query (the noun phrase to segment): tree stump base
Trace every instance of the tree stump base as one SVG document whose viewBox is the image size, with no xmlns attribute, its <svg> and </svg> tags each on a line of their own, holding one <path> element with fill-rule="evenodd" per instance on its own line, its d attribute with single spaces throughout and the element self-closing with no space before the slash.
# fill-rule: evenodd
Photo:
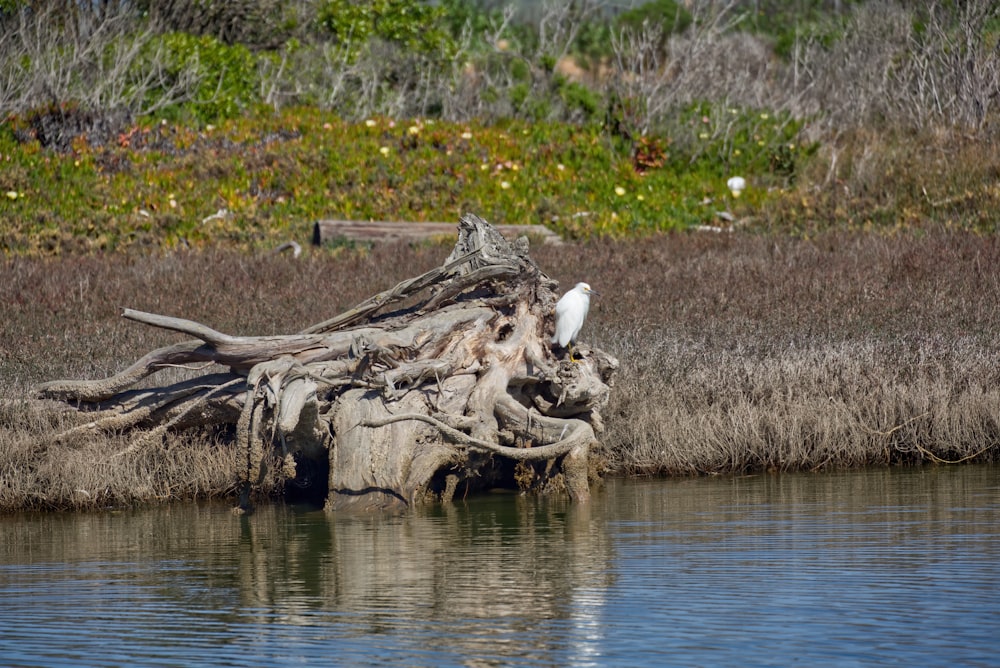
<svg viewBox="0 0 1000 668">
<path fill-rule="evenodd" d="M 124 309 L 123 318 L 191 335 L 195 339 L 154 350 L 117 375 L 98 381 L 51 381 L 38 387 L 38 397 L 72 402 L 79 410 L 97 411 L 88 429 L 135 430 L 137 448 L 157 441 L 165 431 L 212 425 L 234 427 L 244 466 L 240 506 L 247 509 L 268 467 L 278 467 L 290 485 L 317 484 L 306 471 L 326 470 L 326 508 L 399 508 L 430 501 L 446 503 L 458 495 L 502 485 L 533 492 L 566 494 L 577 503 L 588 501 L 594 448 L 618 362 L 611 354 L 577 344 L 578 360 L 550 348 L 556 285 L 530 259 L 525 238 L 509 243 L 489 223 L 471 214 L 460 220 L 458 243 L 443 265 L 374 296 L 350 310 L 296 334 L 260 337 L 231 336 L 188 320 Z M 130 389 L 138 382 L 165 367 L 210 362 L 228 369 L 156 389 Z M 412 305 L 389 311 L 405 299 Z"/>
</svg>

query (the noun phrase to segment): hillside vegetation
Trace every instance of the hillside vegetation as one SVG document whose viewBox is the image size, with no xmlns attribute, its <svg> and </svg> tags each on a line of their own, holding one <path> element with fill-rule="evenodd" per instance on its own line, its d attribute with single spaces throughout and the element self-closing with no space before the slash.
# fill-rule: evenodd
<svg viewBox="0 0 1000 668">
<path fill-rule="evenodd" d="M 0 108 L 5 118 L 0 134 L 1 249 L 12 254 L 46 254 L 229 244 L 250 248 L 307 236 L 309 223 L 320 218 L 451 221 L 471 210 L 499 223 L 543 223 L 569 238 L 621 236 L 728 223 L 803 235 L 833 226 L 888 229 L 932 224 L 992 232 L 1000 193 L 997 108 L 1000 89 L 998 7 L 986 0 L 961 3 L 842 2 L 838 13 L 821 2 L 804 2 L 791 14 L 784 3 L 736 2 L 684 6 L 663 0 L 616 14 L 600 2 L 554 3 L 527 15 L 482 9 L 460 0 L 426 4 L 414 0 L 275 2 L 76 3 L 8 1 L 0 5 Z M 725 186 L 733 174 L 749 182 L 738 199 Z"/>
</svg>

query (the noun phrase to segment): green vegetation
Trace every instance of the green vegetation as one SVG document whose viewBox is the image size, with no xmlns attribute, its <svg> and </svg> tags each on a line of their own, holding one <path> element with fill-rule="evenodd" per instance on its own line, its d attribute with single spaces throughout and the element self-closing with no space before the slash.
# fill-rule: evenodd
<svg viewBox="0 0 1000 668">
<path fill-rule="evenodd" d="M 445 22 L 447 14 L 444 7 L 424 4 L 410 0 L 378 0 L 362 3 L 352 2 L 348 0 L 327 0 L 319 6 L 316 20 L 321 27 L 331 35 L 337 44 L 347 45 L 352 59 L 358 58 L 363 45 L 375 39 L 395 44 L 404 49 L 442 59 L 453 58 L 458 50 L 458 45 L 451 35 Z"/>
<path fill-rule="evenodd" d="M 726 175 L 733 170 L 760 175 L 758 185 L 786 186 L 794 173 L 794 158 L 810 152 L 795 145 L 795 122 L 756 111 L 732 110 L 728 131 L 717 131 L 700 107 L 694 107 L 681 125 L 687 137 L 642 139 L 634 144 L 608 135 L 600 127 L 511 121 L 486 127 L 473 123 L 375 118 L 353 124 L 313 109 L 291 109 L 275 114 L 229 120 L 197 130 L 170 122 L 131 125 L 103 145 L 93 147 L 80 135 L 63 151 L 44 150 L 37 141 L 22 142 L 17 138 L 44 126 L 44 117 L 12 122 L 0 131 L 0 150 L 6 165 L 0 176 L 0 211 L 5 219 L 0 248 L 21 254 L 233 243 L 247 248 L 307 236 L 311 221 L 321 218 L 452 221 L 466 211 L 476 211 L 497 223 L 544 223 L 571 238 L 677 229 L 713 220 L 715 211 L 733 200 L 725 187 Z M 761 186 L 746 193 L 745 206 L 759 205 L 768 195 Z M 70 108 L 47 112 L 64 116 L 80 113 Z"/>
<path fill-rule="evenodd" d="M 31 6 L 12 2 L 0 9 L 0 22 L 11 38 L 0 44 L 0 72 L 10 84 L 0 96 L 0 161 L 1 250 L 10 254 L 48 254 L 229 244 L 250 249 L 304 236 L 315 219 L 453 220 L 471 210 L 499 223 L 543 223 L 569 238 L 615 237 L 720 224 L 720 212 L 752 228 L 808 235 L 829 227 L 876 228 L 940 225 L 992 231 L 1000 190 L 995 89 L 1000 85 L 996 27 L 1000 10 L 987 2 L 942 5 L 921 12 L 886 3 L 844 2 L 835 13 L 824 2 L 734 4 L 722 13 L 692 12 L 672 0 L 650 3 L 613 16 L 599 2 L 568 2 L 529 22 L 459 0 L 430 5 L 416 0 L 327 0 L 314 6 L 246 0 L 199 9 L 200 3 L 106 4 L 73 12 L 55 0 Z M 725 186 L 732 175 L 745 176 L 750 187 L 736 200 Z M 789 33 L 796 35 L 794 53 L 780 46 Z"/>
</svg>

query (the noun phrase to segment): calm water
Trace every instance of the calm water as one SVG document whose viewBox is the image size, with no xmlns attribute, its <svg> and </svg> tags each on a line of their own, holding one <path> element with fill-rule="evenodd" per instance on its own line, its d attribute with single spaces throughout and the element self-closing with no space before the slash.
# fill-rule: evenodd
<svg viewBox="0 0 1000 668">
<path fill-rule="evenodd" d="M 1000 467 L 961 466 L 913 470 L 668 481 L 613 481 L 585 508 L 503 495 L 398 516 L 335 517 L 313 510 L 269 506 L 248 517 L 234 517 L 226 506 L 179 506 L 133 512 L 0 518 L 0 664 L 7 666 L 187 666 L 388 665 L 411 666 L 801 665 L 1000 666 Z"/>
</svg>

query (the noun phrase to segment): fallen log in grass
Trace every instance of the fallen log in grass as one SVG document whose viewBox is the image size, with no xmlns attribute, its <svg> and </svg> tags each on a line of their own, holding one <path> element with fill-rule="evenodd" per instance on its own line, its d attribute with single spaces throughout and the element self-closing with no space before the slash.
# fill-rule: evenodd
<svg viewBox="0 0 1000 668">
<path fill-rule="evenodd" d="M 209 425 L 232 427 L 243 462 L 240 507 L 247 508 L 268 466 L 278 466 L 291 484 L 315 477 L 301 472 L 328 466 L 326 504 L 327 509 L 403 507 L 428 500 L 449 501 L 458 490 L 477 490 L 504 484 L 528 491 L 568 494 L 575 501 L 586 502 L 595 466 L 591 454 L 618 363 L 610 354 L 578 344 L 579 359 L 552 350 L 549 344 L 557 286 L 529 258 L 526 241 L 508 242 L 487 222 L 469 214 L 460 220 L 458 243 L 443 265 L 372 297 L 348 311 L 296 334 L 254 337 L 232 336 L 190 320 L 125 309 L 124 318 L 191 336 L 192 340 L 153 350 L 123 372 L 104 380 L 56 380 L 39 386 L 38 397 L 72 402 L 81 411 L 95 411 L 95 419 L 73 430 L 133 430 L 133 448 L 156 447 L 165 432 Z M 156 389 L 133 389 L 136 384 L 165 367 L 204 365 L 205 375 Z"/>
<path fill-rule="evenodd" d="M 456 236 L 456 226 L 450 223 L 432 222 L 351 221 L 347 220 L 321 220 L 314 223 L 312 243 L 317 246 L 346 242 L 419 241 L 440 238 L 452 238 Z M 509 238 L 527 236 L 535 243 L 560 245 L 564 242 L 560 236 L 543 225 L 497 225 L 493 227 Z"/>
</svg>

